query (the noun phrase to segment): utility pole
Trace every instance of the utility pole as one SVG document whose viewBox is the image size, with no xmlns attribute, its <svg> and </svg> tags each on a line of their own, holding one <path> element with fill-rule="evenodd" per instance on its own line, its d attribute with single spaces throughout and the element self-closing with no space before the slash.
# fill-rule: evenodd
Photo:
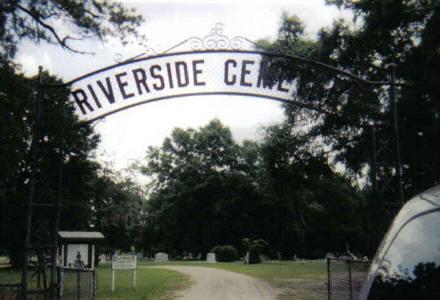
<svg viewBox="0 0 440 300">
<path fill-rule="evenodd" d="M 372 124 L 370 128 L 371 130 L 372 147 L 371 152 L 371 163 L 370 178 L 373 190 L 374 195 L 377 201 L 378 192 L 377 183 L 376 173 L 377 175 L 377 156 L 376 135 L 376 129 L 374 124 Z"/>
<path fill-rule="evenodd" d="M 390 64 L 391 71 L 390 74 L 390 88 L 389 92 L 390 104 L 390 108 L 392 113 L 393 131 L 394 138 L 395 158 L 395 164 L 397 183 L 398 199 L 403 207 L 404 201 L 404 196 L 402 178 L 402 170 L 401 159 L 399 131 L 398 106 L 397 101 L 395 97 L 395 72 L 396 64 L 392 63 L 394 64 Z"/>
<path fill-rule="evenodd" d="M 36 179 L 38 155 L 39 150 L 41 107 L 41 100 L 42 94 L 41 90 L 42 72 L 42 68 L 40 65 L 37 82 L 37 92 L 34 111 L 34 122 L 32 136 L 32 142 L 30 150 L 31 154 L 30 169 L 29 191 L 28 202 L 26 208 L 25 231 L 24 249 L 23 257 L 21 299 L 25 300 L 27 299 L 28 285 L 28 278 L 29 256 L 31 248 L 31 237 L 32 219 L 35 194 Z"/>
<path fill-rule="evenodd" d="M 57 251 L 58 243 L 58 235 L 60 224 L 60 217 L 62 197 L 63 179 L 64 153 L 64 144 L 65 122 L 65 104 L 64 99 L 59 100 L 60 108 L 60 112 L 61 124 L 60 124 L 58 137 L 59 141 L 59 156 L 58 179 L 58 186 L 57 197 L 54 204 L 55 212 L 55 219 L 53 224 L 52 241 L 51 265 L 50 288 L 50 300 L 59 299 L 59 285 L 57 273 L 58 269 L 57 268 L 58 260 L 57 262 L 58 255 Z"/>
</svg>

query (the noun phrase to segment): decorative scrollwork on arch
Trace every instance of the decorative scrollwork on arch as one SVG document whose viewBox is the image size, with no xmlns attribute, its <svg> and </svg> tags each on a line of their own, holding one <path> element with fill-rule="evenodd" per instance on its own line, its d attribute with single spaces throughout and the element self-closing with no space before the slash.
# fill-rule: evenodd
<svg viewBox="0 0 440 300">
<path fill-rule="evenodd" d="M 114 59 L 116 63 L 120 63 L 129 61 L 145 57 L 168 53 L 174 50 L 179 48 L 183 45 L 188 45 L 192 51 L 215 50 L 243 50 L 245 44 L 251 45 L 255 46 L 255 43 L 248 39 L 244 37 L 240 36 L 235 36 L 230 38 L 224 34 L 223 29 L 224 23 L 216 23 L 214 27 L 212 27 L 209 34 L 202 38 L 198 37 L 191 37 L 179 43 L 164 51 L 160 52 L 151 47 L 146 47 L 145 51 L 138 55 L 124 60 L 122 53 L 117 53 Z"/>
<path fill-rule="evenodd" d="M 114 60 L 116 63 L 120 63 L 129 61 L 143 57 L 145 57 L 159 55 L 160 53 L 153 48 L 148 46 L 147 46 L 144 52 L 143 52 L 139 55 L 125 59 L 123 57 L 122 53 L 117 53 L 114 58 Z"/>
<path fill-rule="evenodd" d="M 123 55 L 120 53 L 116 53 L 114 57 L 114 61 L 117 63 L 121 63 L 123 60 Z"/>
<path fill-rule="evenodd" d="M 235 36 L 230 38 L 223 33 L 223 23 L 218 23 L 211 29 L 211 33 L 202 38 L 196 37 L 192 37 L 186 40 L 192 50 L 198 51 L 199 50 L 226 50 L 228 49 L 233 50 L 237 50 L 242 48 L 244 43 L 247 41 L 250 42 L 246 38 L 239 36 Z"/>
</svg>

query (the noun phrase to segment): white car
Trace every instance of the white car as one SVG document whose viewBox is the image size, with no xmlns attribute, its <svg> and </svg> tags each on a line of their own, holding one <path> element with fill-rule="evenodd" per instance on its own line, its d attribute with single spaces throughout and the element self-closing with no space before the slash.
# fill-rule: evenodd
<svg viewBox="0 0 440 300">
<path fill-rule="evenodd" d="M 395 299 L 404 300 L 440 300 L 440 185 L 439 185 L 416 196 L 404 205 L 393 222 L 388 232 L 384 238 L 371 265 L 369 274 L 362 288 L 358 300 L 391 300 Z"/>
</svg>

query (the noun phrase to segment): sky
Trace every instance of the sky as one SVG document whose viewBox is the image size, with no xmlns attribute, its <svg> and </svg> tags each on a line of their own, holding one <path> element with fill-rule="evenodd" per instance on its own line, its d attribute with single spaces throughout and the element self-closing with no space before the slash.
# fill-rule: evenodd
<svg viewBox="0 0 440 300">
<path fill-rule="evenodd" d="M 131 162 L 144 158 L 148 146 L 159 146 L 175 127 L 196 128 L 206 125 L 210 120 L 216 118 L 231 129 L 235 139 L 240 142 L 246 139 L 258 139 L 261 134 L 261 128 L 283 120 L 283 113 L 279 102 L 248 97 L 230 96 L 201 96 L 161 101 L 135 107 L 107 117 L 95 124 L 95 129 L 101 136 L 101 142 L 97 151 L 97 160 L 109 162 L 117 171 L 126 168 Z M 283 12 L 297 16 L 304 22 L 307 36 L 314 38 L 319 29 L 331 25 L 334 20 L 339 18 L 352 19 L 350 12 L 338 10 L 335 6 L 326 6 L 324 0 L 224 0 L 220 1 L 206 0 L 146 0 L 144 1 L 123 1 L 125 5 L 135 8 L 147 20 L 139 30 L 147 37 L 147 45 L 159 53 L 190 37 L 203 37 L 209 34 L 211 29 L 218 23 L 223 24 L 223 33 L 229 37 L 242 36 L 254 41 L 261 39 L 275 40 Z M 115 59 L 118 54 L 126 59 L 142 53 L 147 50 L 135 45 L 125 47 L 115 40 L 111 40 L 104 43 L 88 41 L 77 45 L 78 48 L 95 52 L 95 55 L 81 55 L 65 51 L 56 46 L 44 44 L 36 45 L 24 40 L 20 45 L 17 60 L 23 67 L 24 74 L 31 75 L 36 73 L 39 65 L 53 74 L 67 81 L 93 71 L 116 63 Z M 183 45 L 175 51 L 189 50 L 188 46 Z"/>
</svg>

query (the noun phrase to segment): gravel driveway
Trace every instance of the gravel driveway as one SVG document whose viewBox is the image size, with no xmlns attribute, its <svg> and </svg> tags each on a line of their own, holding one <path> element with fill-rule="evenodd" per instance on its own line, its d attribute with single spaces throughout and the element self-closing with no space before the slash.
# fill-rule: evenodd
<svg viewBox="0 0 440 300">
<path fill-rule="evenodd" d="M 190 277 L 193 284 L 189 287 L 177 293 L 178 299 L 189 300 L 267 300 L 276 298 L 276 293 L 270 285 L 262 280 L 245 275 L 228 271 L 206 267 L 186 266 L 159 266 L 153 268 L 159 268 L 177 271 Z"/>
</svg>

